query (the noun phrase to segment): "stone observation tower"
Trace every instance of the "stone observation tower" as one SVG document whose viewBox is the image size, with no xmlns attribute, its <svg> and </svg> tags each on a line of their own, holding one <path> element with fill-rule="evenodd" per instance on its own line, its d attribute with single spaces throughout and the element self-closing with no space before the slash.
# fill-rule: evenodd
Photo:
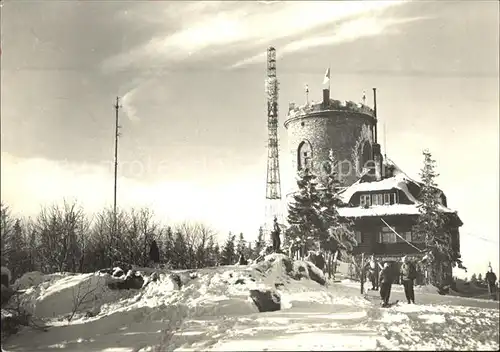
<svg viewBox="0 0 500 352">
<path fill-rule="evenodd" d="M 290 102 L 287 119 L 284 124 L 288 134 L 289 148 L 294 173 L 306 168 L 318 176 L 329 174 L 332 166 L 328 156 L 332 153 L 338 163 L 336 170 L 341 174 L 344 186 L 348 186 L 355 182 L 362 174 L 370 173 L 379 180 L 382 166 L 382 158 L 377 138 L 376 91 L 374 87 L 374 105 L 373 109 L 364 104 L 365 96 L 362 103 L 335 100 L 330 98 L 330 89 L 323 89 L 323 98 L 321 102 L 315 103 L 308 102 L 304 105 L 298 106 Z"/>
</svg>

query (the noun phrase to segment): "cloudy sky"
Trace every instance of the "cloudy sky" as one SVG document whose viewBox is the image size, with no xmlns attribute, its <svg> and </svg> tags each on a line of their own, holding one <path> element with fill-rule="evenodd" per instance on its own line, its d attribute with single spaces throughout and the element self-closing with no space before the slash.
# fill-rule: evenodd
<svg viewBox="0 0 500 352">
<path fill-rule="evenodd" d="M 446 191 L 450 206 L 458 211 L 465 224 L 462 230 L 462 250 L 465 261 L 483 272 L 488 260 L 498 264 L 499 160 L 498 150 L 499 82 L 499 7 L 496 1 L 340 2 L 211 2 L 158 1 L 139 2 L 117 1 L 3 1 L 1 24 L 1 197 L 17 212 L 32 216 L 42 204 L 76 198 L 90 213 L 113 203 L 113 158 L 114 98 L 122 96 L 119 185 L 118 199 L 121 206 L 150 206 L 166 223 L 185 219 L 205 221 L 223 234 L 230 230 L 254 236 L 264 213 L 266 159 L 265 50 L 270 44 L 277 48 L 282 122 L 289 102 L 304 102 L 303 84 L 309 84 L 311 99 L 320 100 L 324 70 L 332 66 L 332 96 L 342 100 L 359 100 L 363 91 L 378 87 L 379 118 L 386 126 L 386 153 L 411 176 L 417 175 L 422 162 L 421 149 L 429 148 L 438 162 L 439 185 Z M 285 129 L 280 126 L 283 192 L 293 186 Z"/>
</svg>

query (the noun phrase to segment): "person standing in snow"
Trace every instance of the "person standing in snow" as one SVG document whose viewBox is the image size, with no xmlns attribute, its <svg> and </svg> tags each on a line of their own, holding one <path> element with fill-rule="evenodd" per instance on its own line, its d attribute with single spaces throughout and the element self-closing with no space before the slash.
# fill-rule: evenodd
<svg viewBox="0 0 500 352">
<path fill-rule="evenodd" d="M 415 304 L 414 285 L 414 281 L 416 278 L 416 270 L 414 264 L 408 261 L 408 259 L 405 255 L 402 259 L 403 262 L 400 269 L 400 276 L 401 282 L 404 287 L 405 295 L 409 304 L 411 303 Z"/>
<path fill-rule="evenodd" d="M 154 240 L 153 240 L 150 245 L 149 258 L 152 263 L 159 263 L 160 261 L 160 257 L 159 248 L 156 241 Z"/>
<path fill-rule="evenodd" d="M 380 291 L 380 295 L 382 302 L 382 307 L 385 307 L 389 306 L 389 302 L 391 291 L 391 287 L 394 281 L 394 278 L 390 266 L 387 261 L 380 272 L 379 277 Z"/>
<path fill-rule="evenodd" d="M 379 276 L 381 267 L 380 263 L 376 260 L 374 254 L 372 254 L 369 261 L 366 265 L 368 272 L 368 276 L 370 281 L 372 285 L 372 290 L 378 290 L 379 288 Z"/>
<path fill-rule="evenodd" d="M 242 251 L 240 251 L 239 254 L 240 255 L 239 258 L 239 265 L 248 265 L 248 261 L 246 260 Z"/>
<path fill-rule="evenodd" d="M 485 281 L 487 282 L 489 295 L 494 300 L 496 300 L 496 291 L 497 289 L 496 284 L 497 278 L 494 272 L 493 271 L 491 266 L 490 266 L 488 271 L 485 276 Z"/>
<path fill-rule="evenodd" d="M 272 235 L 273 246 L 273 250 L 276 254 L 280 249 L 281 242 L 280 240 L 280 236 L 281 230 L 277 221 L 277 217 L 275 215 L 274 220 L 274 229 L 271 235 Z"/>
</svg>

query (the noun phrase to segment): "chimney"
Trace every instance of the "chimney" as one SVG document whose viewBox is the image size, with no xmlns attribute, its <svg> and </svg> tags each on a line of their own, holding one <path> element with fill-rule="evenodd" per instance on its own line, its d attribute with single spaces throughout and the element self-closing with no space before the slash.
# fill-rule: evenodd
<svg viewBox="0 0 500 352">
<path fill-rule="evenodd" d="M 330 90 L 328 89 L 323 89 L 323 101 L 322 103 L 324 108 L 325 108 L 329 105 L 330 97 Z"/>
<path fill-rule="evenodd" d="M 381 148 L 380 144 L 376 143 L 374 144 L 373 145 L 373 158 L 375 166 L 375 177 L 377 181 L 381 181 L 384 172 L 383 171 L 383 158 L 381 154 Z"/>
</svg>

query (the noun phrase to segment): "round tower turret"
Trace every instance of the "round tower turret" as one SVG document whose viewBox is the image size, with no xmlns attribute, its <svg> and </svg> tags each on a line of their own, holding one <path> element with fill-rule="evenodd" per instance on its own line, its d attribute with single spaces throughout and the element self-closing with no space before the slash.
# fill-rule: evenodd
<svg viewBox="0 0 500 352">
<path fill-rule="evenodd" d="M 323 90 L 323 101 L 319 103 L 308 103 L 302 106 L 296 106 L 290 103 L 287 119 L 284 124 L 288 134 L 289 147 L 294 173 L 307 167 L 318 177 L 330 173 L 331 164 L 329 158 L 330 150 L 339 164 L 336 170 L 341 174 L 344 185 L 348 186 L 357 180 L 363 171 L 374 170 L 373 151 L 375 140 L 376 116 L 374 110 L 365 105 L 349 101 L 345 102 L 330 99 L 328 89 Z"/>
</svg>

